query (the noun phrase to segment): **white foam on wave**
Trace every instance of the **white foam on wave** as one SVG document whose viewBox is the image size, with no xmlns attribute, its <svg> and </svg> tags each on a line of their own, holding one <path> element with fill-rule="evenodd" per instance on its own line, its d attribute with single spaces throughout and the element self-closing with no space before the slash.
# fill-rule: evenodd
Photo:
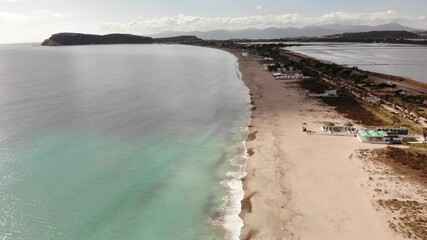
<svg viewBox="0 0 427 240">
<path fill-rule="evenodd" d="M 243 220 L 239 216 L 241 209 L 241 201 L 244 197 L 243 184 L 241 179 L 247 174 L 245 170 L 248 157 L 247 154 L 247 150 L 245 145 L 246 141 L 243 141 L 239 147 L 239 154 L 230 160 L 233 169 L 226 174 L 227 179 L 221 182 L 221 184 L 226 190 L 228 194 L 222 198 L 224 202 L 220 210 L 220 215 L 214 222 L 215 225 L 222 227 L 225 231 L 224 239 L 229 240 L 239 240 L 241 230 L 243 226 Z"/>
<path fill-rule="evenodd" d="M 223 198 L 224 202 L 224 213 L 222 221 L 222 227 L 226 230 L 224 239 L 229 240 L 239 240 L 241 230 L 243 226 L 243 221 L 239 215 L 242 209 L 242 205 L 241 202 L 244 196 L 242 177 L 246 176 L 246 170 L 247 154 L 246 141 L 242 143 L 243 150 L 244 148 L 244 153 L 236 157 L 231 160 L 234 170 L 227 173 L 227 180 L 222 181 L 221 183 L 228 191 L 229 195 Z"/>
<path fill-rule="evenodd" d="M 248 158 L 247 150 L 246 145 L 246 141 L 243 141 L 238 147 L 240 151 L 238 155 L 231 159 L 230 162 L 232 166 L 232 171 L 229 171 L 226 175 L 227 179 L 221 182 L 221 185 L 225 187 L 229 195 L 223 197 L 224 204 L 221 210 L 222 214 L 221 224 L 225 231 L 225 240 L 239 240 L 241 230 L 244 224 L 242 220 L 239 215 L 241 212 L 241 202 L 244 197 L 244 194 L 242 178 L 247 175 L 246 170 L 246 166 Z M 245 139 L 246 139 L 249 131 L 248 127 L 244 128 Z"/>
<path fill-rule="evenodd" d="M 230 161 L 232 167 L 231 171 L 226 173 L 226 179 L 220 183 L 226 190 L 228 194 L 222 198 L 224 202 L 219 211 L 221 215 L 215 220 L 212 223 L 223 228 L 225 231 L 224 240 L 239 240 L 242 227 L 245 225 L 239 215 L 241 212 L 241 202 L 244 197 L 244 194 L 242 178 L 246 176 L 246 167 L 248 156 L 246 145 L 246 140 L 249 133 L 249 127 L 251 120 L 249 116 L 246 126 L 241 128 L 240 131 L 243 141 L 239 143 L 235 146 L 239 151 Z M 242 74 L 239 70 L 239 67 L 236 56 L 236 75 L 243 83 Z M 250 97 L 248 93 L 248 104 L 250 101 Z"/>
</svg>

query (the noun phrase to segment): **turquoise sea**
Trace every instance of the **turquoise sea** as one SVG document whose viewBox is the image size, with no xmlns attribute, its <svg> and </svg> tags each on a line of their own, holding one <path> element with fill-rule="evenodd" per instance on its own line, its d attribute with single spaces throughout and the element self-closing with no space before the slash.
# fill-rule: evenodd
<svg viewBox="0 0 427 240">
<path fill-rule="evenodd" d="M 250 112 L 248 90 L 241 80 L 236 58 L 231 54 L 214 49 L 177 45 L 124 45 L 47 47 L 25 44 L 12 45 L 0 45 L 0 240 L 88 239 L 97 240 L 237 239 L 243 222 L 238 217 L 242 189 L 239 177 L 244 176 L 245 152 L 243 141 L 246 137 Z"/>
</svg>

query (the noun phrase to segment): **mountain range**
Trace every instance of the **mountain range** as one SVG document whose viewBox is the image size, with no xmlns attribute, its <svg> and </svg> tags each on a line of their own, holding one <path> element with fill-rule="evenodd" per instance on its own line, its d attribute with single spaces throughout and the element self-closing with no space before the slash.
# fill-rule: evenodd
<svg viewBox="0 0 427 240">
<path fill-rule="evenodd" d="M 316 37 L 328 35 L 358 32 L 381 31 L 410 31 L 408 32 L 419 31 L 416 29 L 404 26 L 397 23 L 390 23 L 388 24 L 379 25 L 375 26 L 359 25 L 327 24 L 328 25 L 312 25 L 301 28 L 292 28 L 294 27 L 280 28 L 272 27 L 263 29 L 251 28 L 236 30 L 224 30 L 202 31 L 168 31 L 152 35 L 152 37 L 169 37 L 183 35 L 193 35 L 199 38 L 207 40 L 212 39 L 218 40 L 235 39 L 276 39 L 280 38 L 307 37 Z"/>
</svg>

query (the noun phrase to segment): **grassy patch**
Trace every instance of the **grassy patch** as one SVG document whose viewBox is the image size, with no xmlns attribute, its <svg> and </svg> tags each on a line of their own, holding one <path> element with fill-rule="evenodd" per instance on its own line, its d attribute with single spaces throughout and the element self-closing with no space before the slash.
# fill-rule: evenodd
<svg viewBox="0 0 427 240">
<path fill-rule="evenodd" d="M 420 176 L 427 179 L 427 149 L 426 144 L 417 144 L 417 145 L 408 149 L 404 149 L 392 147 L 388 147 L 374 150 L 377 157 L 376 158 L 377 160 L 381 160 L 385 162 L 391 162 L 398 163 L 403 166 L 397 165 L 391 166 L 395 168 L 400 168 L 400 172 L 404 166 L 411 169 L 416 171 L 415 173 Z"/>
<path fill-rule="evenodd" d="M 302 87 L 308 90 L 313 93 L 320 94 L 320 93 L 324 93 L 324 91 L 329 89 L 329 87 L 325 84 L 318 80 L 312 79 L 305 79 L 300 82 L 301 86 Z"/>
<path fill-rule="evenodd" d="M 347 97 L 329 98 L 322 98 L 322 101 L 329 105 L 334 107 L 337 112 L 358 123 L 369 127 L 386 126 L 404 127 L 408 128 L 412 132 L 419 133 L 423 132 L 420 126 L 412 121 L 400 116 L 394 116 L 394 114 L 388 110 L 377 105 L 366 103 L 355 99 L 351 96 L 345 96 Z M 315 94 L 322 93 L 329 88 L 327 84 L 319 80 L 313 79 L 305 79 L 299 83 L 304 88 Z"/>
<path fill-rule="evenodd" d="M 422 131 L 420 126 L 409 120 L 403 117 L 397 116 L 394 117 L 394 113 L 393 113 L 386 109 L 381 107 L 365 104 L 364 103 L 364 107 L 378 118 L 385 122 L 387 126 L 401 127 L 405 127 L 409 129 L 412 132 L 420 133 Z M 399 121 L 397 123 L 393 124 L 393 118 L 395 118 Z"/>
<path fill-rule="evenodd" d="M 385 208 L 398 215 L 399 217 L 394 219 L 393 221 L 389 221 L 389 226 L 397 232 L 403 233 L 406 237 L 414 239 L 427 239 L 427 205 L 424 203 L 420 203 L 416 201 L 402 200 L 393 199 L 385 200 L 378 200 L 379 205 Z"/>
<path fill-rule="evenodd" d="M 424 144 L 416 144 L 410 145 L 408 149 L 404 149 L 407 151 L 411 153 L 419 155 L 419 154 L 423 154 L 427 155 L 427 143 L 422 143 Z"/>
<path fill-rule="evenodd" d="M 350 95 L 345 97 L 331 98 L 322 98 L 322 101 L 330 106 L 333 106 L 338 113 L 342 114 L 346 117 L 360 124 L 367 126 L 385 126 L 389 123 L 376 116 L 360 102 L 354 99 Z M 300 86 L 306 89 L 313 93 L 319 94 L 330 88 L 326 84 L 318 80 L 314 79 L 305 79 L 299 83 L 302 85 Z"/>
<path fill-rule="evenodd" d="M 415 138 L 411 138 L 413 137 L 409 138 L 403 138 L 403 142 L 408 143 L 414 142 L 418 142 L 419 141 Z"/>
<path fill-rule="evenodd" d="M 363 104 L 349 96 L 344 97 L 332 98 L 322 98 L 322 101 L 331 106 L 335 107 L 335 109 L 338 113 L 342 114 L 347 118 L 351 119 L 356 122 L 366 126 L 385 126 L 389 123 L 375 115 L 367 109 L 365 108 Z"/>
</svg>

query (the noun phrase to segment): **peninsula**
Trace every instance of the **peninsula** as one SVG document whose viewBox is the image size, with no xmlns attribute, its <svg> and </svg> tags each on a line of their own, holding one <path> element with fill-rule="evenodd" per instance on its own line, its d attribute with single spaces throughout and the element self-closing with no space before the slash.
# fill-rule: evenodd
<svg viewBox="0 0 427 240">
<path fill-rule="evenodd" d="M 128 34 L 122 34 L 114 33 L 116 34 L 98 35 L 93 34 L 73 33 L 58 33 L 51 36 L 51 37 L 43 41 L 41 45 L 44 46 L 59 46 L 82 45 L 112 44 L 141 44 L 164 43 L 187 44 L 193 43 L 191 44 L 203 42 L 203 40 L 194 36 L 180 36 L 164 38 L 155 38 L 136 35 Z"/>
</svg>

